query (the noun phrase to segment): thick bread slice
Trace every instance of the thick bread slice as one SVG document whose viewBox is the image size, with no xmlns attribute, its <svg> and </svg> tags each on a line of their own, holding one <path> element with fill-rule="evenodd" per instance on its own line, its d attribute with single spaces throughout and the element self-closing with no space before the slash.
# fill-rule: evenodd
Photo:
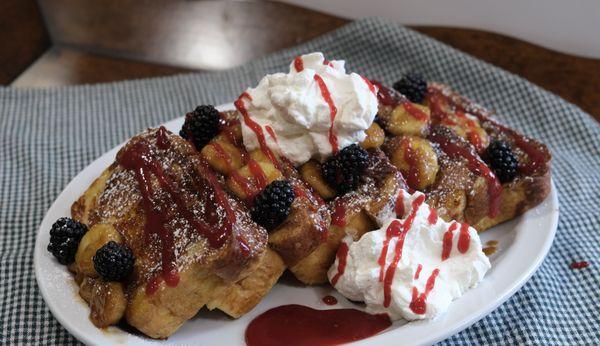
<svg viewBox="0 0 600 346">
<path fill-rule="evenodd" d="M 550 168 L 551 156 L 547 147 L 538 141 L 524 136 L 492 119 L 492 113 L 474 102 L 459 95 L 443 84 L 430 83 L 424 104 L 417 107 L 426 107 L 427 115 L 420 124 L 422 132 L 417 135 L 428 141 L 436 154 L 439 167 L 432 184 L 418 189 L 427 195 L 427 202 L 436 209 L 441 217 L 447 220 L 452 219 L 468 223 L 480 232 L 517 216 L 534 207 L 543 201 L 550 191 Z M 485 165 L 487 144 L 499 139 L 508 143 L 519 162 L 518 174 L 512 181 L 502 184 L 497 215 L 493 216 L 492 200 L 495 195 L 489 181 L 473 162 L 478 161 Z M 380 84 L 379 122 L 388 131 L 383 149 L 390 158 L 397 158 L 407 154 L 402 153 L 401 143 L 406 136 L 415 136 L 415 133 L 402 133 L 402 123 L 397 124 L 397 108 L 404 107 L 409 102 L 404 96 Z M 468 152 L 472 157 L 471 162 L 461 154 L 449 155 L 440 143 L 446 143 L 464 153 Z M 537 165 L 532 165 L 532 151 L 537 158 Z M 418 163 L 423 157 L 414 157 L 413 161 Z M 406 164 L 400 160 L 397 165 Z M 409 117 L 409 121 L 417 121 Z"/>
<path fill-rule="evenodd" d="M 327 271 L 334 261 L 337 250 L 343 238 L 347 235 L 351 235 L 357 240 L 366 232 L 376 229 L 377 225 L 377 220 L 385 215 L 393 215 L 395 200 L 399 190 L 406 187 L 402 176 L 390 162 L 382 151 L 378 149 L 370 149 L 369 154 L 369 165 L 365 176 L 365 180 L 357 190 L 335 199 L 329 203 L 332 215 L 336 214 L 337 205 L 344 205 L 344 225 L 336 225 L 334 221 L 329 229 L 327 241 L 319 246 L 310 254 L 289 269 L 300 281 L 306 284 L 321 284 L 327 282 Z"/>
<path fill-rule="evenodd" d="M 225 285 L 217 289 L 206 306 L 209 310 L 218 309 L 224 312 L 234 318 L 239 318 L 257 305 L 276 282 L 286 269 L 284 262 L 278 254 L 272 250 L 267 249 L 254 271 L 249 275 L 243 279 L 231 285 Z"/>
<path fill-rule="evenodd" d="M 133 171 L 128 170 L 119 163 L 124 151 L 142 143 L 150 149 L 147 155 L 160 164 L 165 177 L 181 197 L 179 202 L 201 220 L 206 220 L 205 213 L 211 210 L 223 216 L 222 205 L 215 206 L 213 190 L 207 189 L 206 166 L 201 164 L 200 157 L 192 146 L 180 137 L 167 132 L 163 134 L 170 144 L 167 149 L 157 146 L 158 130 L 154 129 L 133 137 L 119 153 L 115 163 L 105 170 L 102 174 L 72 206 L 72 217 L 87 223 L 91 227 L 97 224 L 110 225 L 120 233 L 125 244 L 131 248 L 136 258 L 132 277 L 125 284 L 125 290 L 128 300 L 125 316 L 129 323 L 149 336 L 156 338 L 166 338 L 221 292 L 228 291 L 231 296 L 253 293 L 253 297 L 235 310 L 231 307 L 224 307 L 237 317 L 248 311 L 267 293 L 283 271 L 272 261 L 267 261 L 267 235 L 266 231 L 251 220 L 245 207 L 229 195 L 224 196 L 235 217 L 228 234 L 219 248 L 214 246 L 182 215 L 181 206 L 174 202 L 172 192 L 167 191 L 157 177 L 151 174 L 149 179 L 151 199 L 158 210 L 166 210 L 165 214 L 168 219 L 164 224 L 164 229 L 173 235 L 173 260 L 179 275 L 179 282 L 167 285 L 161 277 L 162 259 L 165 248 L 161 250 L 162 240 L 153 236 L 149 238 L 145 231 L 146 217 L 140 187 Z M 246 280 L 242 286 L 233 285 L 255 274 L 262 280 Z M 219 228 L 223 221 L 221 217 L 212 227 Z"/>
</svg>

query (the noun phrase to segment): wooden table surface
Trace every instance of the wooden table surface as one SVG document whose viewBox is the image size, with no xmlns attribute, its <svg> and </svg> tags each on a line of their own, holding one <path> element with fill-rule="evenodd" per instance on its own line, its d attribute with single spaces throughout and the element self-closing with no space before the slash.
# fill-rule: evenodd
<svg viewBox="0 0 600 346">
<path fill-rule="evenodd" d="M 264 1 L 106 0 L 3 0 L 0 4 L 0 69 L 0 83 L 17 87 L 35 87 L 116 81 L 126 79 L 168 75 L 191 71 L 219 70 L 234 67 L 269 53 L 304 42 L 335 29 L 350 22 L 345 19 L 286 4 Z M 600 121 L 600 60 L 583 58 L 560 53 L 512 38 L 484 31 L 442 27 L 411 27 L 414 29 L 479 58 L 517 74 L 574 103 Z"/>
</svg>

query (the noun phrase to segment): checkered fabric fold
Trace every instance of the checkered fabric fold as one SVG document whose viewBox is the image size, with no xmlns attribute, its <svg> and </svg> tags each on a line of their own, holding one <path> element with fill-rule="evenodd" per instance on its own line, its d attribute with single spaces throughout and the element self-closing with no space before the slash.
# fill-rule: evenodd
<svg viewBox="0 0 600 346">
<path fill-rule="evenodd" d="M 600 242 L 600 125 L 580 109 L 516 76 L 489 65 L 394 23 L 379 19 L 366 19 L 351 24 L 307 43 L 223 72 L 194 74 L 94 85 L 40 89 L 0 88 L 0 344 L 78 344 L 76 340 L 54 319 L 39 293 L 33 270 L 33 251 L 37 228 L 48 208 L 67 183 L 81 170 L 101 154 L 145 128 L 180 116 L 198 104 L 220 104 L 230 102 L 247 86 L 255 85 L 265 73 L 286 70 L 292 58 L 302 53 L 322 50 L 330 59 L 346 59 L 348 69 L 390 84 L 406 71 L 420 71 L 431 80 L 447 83 L 463 94 L 495 110 L 502 121 L 546 143 L 553 152 L 553 175 L 558 191 L 561 208 L 557 236 L 548 256 L 533 278 L 508 301 L 471 327 L 443 342 L 447 344 L 600 344 L 600 278 L 598 274 Z M 588 260 L 592 266 L 581 270 L 571 270 L 568 265 L 575 260 Z"/>
</svg>

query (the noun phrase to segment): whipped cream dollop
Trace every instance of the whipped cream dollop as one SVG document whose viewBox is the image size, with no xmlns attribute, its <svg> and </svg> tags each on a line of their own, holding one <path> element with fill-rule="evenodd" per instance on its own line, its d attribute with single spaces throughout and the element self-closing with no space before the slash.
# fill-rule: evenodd
<svg viewBox="0 0 600 346">
<path fill-rule="evenodd" d="M 410 194 L 401 189 L 398 203 L 403 203 L 395 208 L 403 215 L 402 219 L 388 218 L 378 230 L 366 233 L 355 243 L 349 235 L 344 239 L 338 251 L 336 260 L 329 270 L 328 277 L 333 286 L 343 295 L 351 300 L 365 301 L 368 313 L 386 313 L 393 319 L 405 318 L 409 320 L 433 318 L 442 314 L 447 310 L 451 302 L 479 283 L 491 266 L 489 260 L 483 252 L 480 239 L 475 229 L 455 221 L 446 222 L 437 216 L 434 210 L 424 202 L 425 196 L 418 192 Z"/>
<path fill-rule="evenodd" d="M 272 152 L 284 156 L 297 166 L 313 158 L 323 160 L 338 150 L 366 139 L 365 130 L 371 126 L 378 109 L 377 90 L 367 79 L 355 73 L 346 73 L 343 60 L 326 60 L 322 53 L 312 53 L 298 57 L 291 63 L 289 73 L 276 73 L 265 76 L 256 87 L 247 89 L 235 104 L 241 114 L 243 142 L 248 150 L 261 149 L 261 145 L 266 145 Z"/>
</svg>

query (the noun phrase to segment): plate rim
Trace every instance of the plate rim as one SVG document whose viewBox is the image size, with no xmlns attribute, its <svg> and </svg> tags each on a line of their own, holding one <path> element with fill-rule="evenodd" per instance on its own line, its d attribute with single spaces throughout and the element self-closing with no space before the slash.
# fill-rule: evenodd
<svg viewBox="0 0 600 346">
<path fill-rule="evenodd" d="M 551 178 L 551 192 L 542 203 L 549 202 L 552 209 L 550 224 L 550 229 L 545 229 L 546 235 L 540 249 L 525 270 L 521 272 L 502 290 L 494 294 L 495 298 L 481 309 L 476 309 L 464 317 L 455 322 L 451 322 L 447 327 L 432 331 L 427 339 L 413 342 L 414 345 L 428 345 L 438 342 L 458 333 L 487 316 L 514 295 L 532 276 L 538 269 L 546 258 L 553 243 L 557 229 L 560 209 L 557 191 L 553 179 Z M 101 155 L 87 165 L 73 177 L 57 196 L 46 212 L 38 227 L 33 255 L 34 259 L 34 267 L 36 282 L 45 304 L 50 310 L 54 318 L 70 333 L 79 340 L 87 344 L 98 344 L 94 338 L 86 333 L 75 328 L 70 320 L 66 318 L 66 314 L 62 314 L 57 303 L 52 300 L 49 288 L 42 280 L 41 256 L 45 252 L 45 245 L 39 241 L 41 232 L 48 231 L 41 226 L 49 223 L 50 211 L 54 210 L 69 190 L 73 189 L 76 182 L 81 175 L 92 166 L 96 165 L 106 157 L 117 152 L 127 141 L 124 141 Z M 386 344 L 399 341 L 395 337 L 397 332 L 390 330 L 353 343 L 354 344 Z M 233 104 L 224 104 L 217 107 L 221 111 L 233 109 Z M 184 117 L 179 117 L 158 125 L 168 125 L 180 121 Z M 149 343 L 163 344 L 162 340 L 152 340 L 148 339 Z"/>
</svg>

